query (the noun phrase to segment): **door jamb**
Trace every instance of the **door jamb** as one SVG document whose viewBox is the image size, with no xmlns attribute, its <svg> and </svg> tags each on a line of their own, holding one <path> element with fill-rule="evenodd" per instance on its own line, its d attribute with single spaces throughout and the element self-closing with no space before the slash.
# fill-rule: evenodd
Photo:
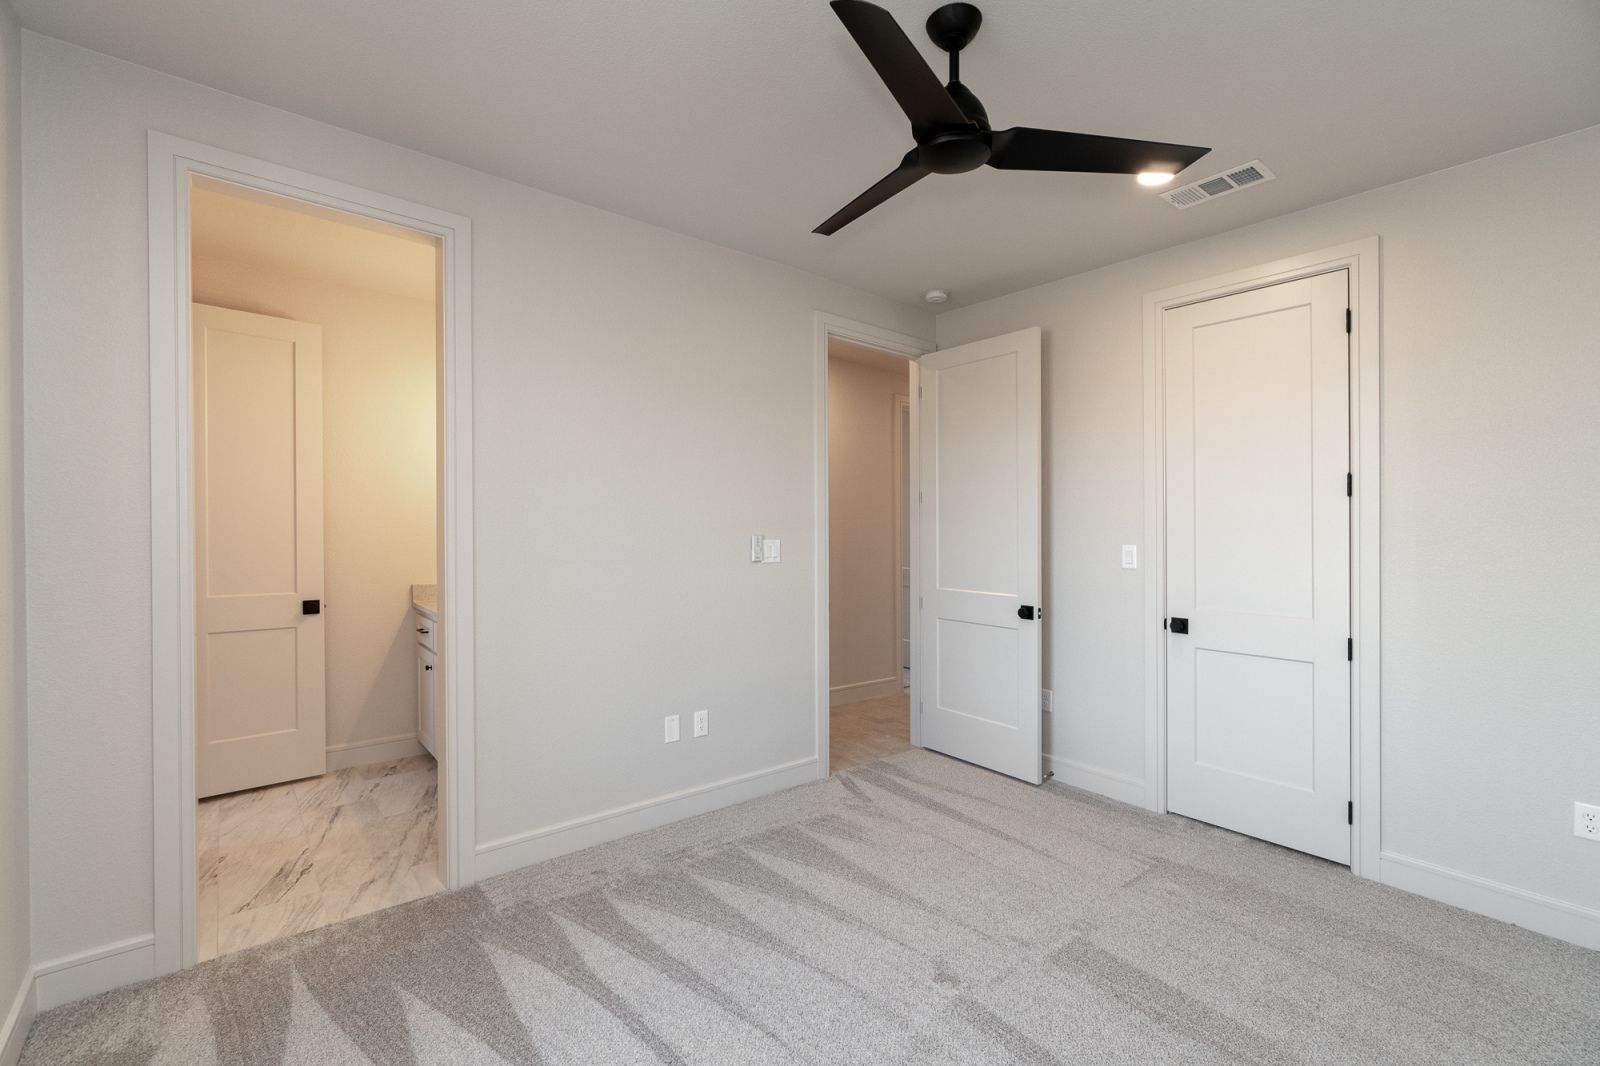
<svg viewBox="0 0 1600 1066">
<path fill-rule="evenodd" d="M 194 965 L 196 958 L 196 756 L 193 641 L 195 636 L 190 329 L 190 179 L 206 177 L 427 234 L 438 240 L 440 446 L 444 467 L 440 496 L 439 574 L 446 626 L 442 627 L 444 758 L 440 770 L 440 853 L 447 888 L 473 883 L 475 768 L 474 715 L 471 220 L 462 216 L 153 130 L 148 137 L 152 588 L 153 901 L 155 969 L 158 975 Z"/>
<path fill-rule="evenodd" d="M 815 720 L 818 778 L 829 777 L 830 675 L 829 646 L 830 633 L 829 566 L 828 340 L 835 337 L 906 357 L 909 361 L 911 413 L 910 496 L 914 500 L 919 492 L 918 469 L 918 427 L 920 414 L 917 357 L 935 349 L 932 342 L 819 310 L 814 314 L 814 499 L 813 503 Z M 911 743 L 920 746 L 920 722 L 916 711 L 919 692 L 918 665 L 922 660 L 916 626 L 912 625 Z M 918 556 L 917 523 L 911 522 L 911 556 L 915 589 L 915 569 Z"/>
<path fill-rule="evenodd" d="M 1380 816 L 1380 459 L 1381 416 L 1380 238 L 1371 237 L 1150 293 L 1144 297 L 1144 536 L 1148 563 L 1144 579 L 1145 807 L 1159 813 L 1166 813 L 1167 668 L 1162 620 L 1166 615 L 1164 580 L 1165 566 L 1164 374 L 1161 327 L 1165 310 L 1341 269 L 1349 270 L 1351 466 L 1355 484 L 1351 502 L 1351 623 L 1354 646 L 1351 692 L 1351 793 L 1355 806 L 1351 834 L 1351 871 L 1375 881 L 1379 876 Z"/>
<path fill-rule="evenodd" d="M 911 406 L 909 382 L 907 394 L 897 394 L 892 398 L 891 446 L 894 487 L 894 587 L 896 624 L 893 645 L 893 657 L 896 663 L 896 677 L 903 677 L 909 686 L 909 669 L 900 665 L 902 653 L 902 630 L 906 633 L 906 644 L 914 642 L 912 633 L 911 586 L 907 583 L 902 597 L 902 573 L 911 568 L 910 552 L 912 511 L 911 502 L 911 484 L 913 477 L 911 466 L 912 442 L 910 438 Z"/>
</svg>

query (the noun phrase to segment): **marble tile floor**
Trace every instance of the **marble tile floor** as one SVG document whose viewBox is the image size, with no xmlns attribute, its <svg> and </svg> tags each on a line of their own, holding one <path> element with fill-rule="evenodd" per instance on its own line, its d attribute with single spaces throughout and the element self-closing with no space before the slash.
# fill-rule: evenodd
<svg viewBox="0 0 1600 1066">
<path fill-rule="evenodd" d="M 898 694 L 859 702 L 835 706 L 830 709 L 830 772 L 834 773 L 911 749 L 909 725 L 909 689 L 903 689 Z"/>
<path fill-rule="evenodd" d="M 408 759 L 345 769 L 318 777 L 202 800 L 197 815 L 198 885 L 198 955 L 199 961 L 444 891 L 436 872 L 436 766 L 430 755 L 419 755 Z"/>
</svg>

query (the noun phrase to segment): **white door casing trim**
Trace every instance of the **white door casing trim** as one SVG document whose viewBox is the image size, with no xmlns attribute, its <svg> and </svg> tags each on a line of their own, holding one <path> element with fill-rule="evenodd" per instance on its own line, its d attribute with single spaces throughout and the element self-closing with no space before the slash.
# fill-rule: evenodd
<svg viewBox="0 0 1600 1066">
<path fill-rule="evenodd" d="M 443 626 L 447 739 L 440 783 L 440 844 L 445 885 L 454 889 L 474 881 L 475 810 L 471 280 L 471 221 L 465 217 L 153 130 L 148 139 L 151 474 L 151 556 L 154 970 L 159 975 L 195 964 L 196 920 L 193 454 L 191 406 L 189 191 L 192 177 L 206 177 L 427 234 L 438 240 L 442 430 L 439 442 L 446 466 L 441 493 L 440 583 L 447 626 Z"/>
<path fill-rule="evenodd" d="M 818 310 L 814 316 L 814 497 L 813 504 L 815 717 L 817 776 L 825 779 L 829 774 L 829 736 L 831 693 L 829 650 L 830 625 L 829 578 L 828 340 L 835 337 L 907 357 L 910 362 L 911 440 L 909 497 L 914 503 L 920 491 L 918 472 L 918 357 L 935 349 L 932 342 Z M 920 746 L 920 725 L 917 713 L 919 681 L 914 667 L 910 695 L 912 745 Z M 911 556 L 913 568 L 918 557 L 918 524 L 911 522 Z M 912 663 L 922 662 L 915 624 L 912 628 Z"/>
<path fill-rule="evenodd" d="M 22 1049 L 37 1012 L 37 1002 L 34 972 L 31 967 L 25 967 L 21 975 L 18 988 L 4 1017 L 0 1019 L 0 1066 L 15 1066 L 20 1059 Z"/>
<path fill-rule="evenodd" d="M 1144 298 L 1144 479 L 1145 603 L 1144 684 L 1146 757 L 1143 806 L 1160 814 L 1166 811 L 1166 717 L 1165 568 L 1164 375 L 1161 328 L 1163 312 L 1176 307 L 1337 270 L 1349 270 L 1349 300 L 1353 322 L 1350 337 L 1351 465 L 1355 483 L 1351 504 L 1351 622 L 1354 651 L 1351 691 L 1351 794 L 1355 805 L 1351 844 L 1351 872 L 1376 880 L 1380 878 L 1380 553 L 1379 538 L 1381 398 L 1380 240 L 1372 237 L 1151 293 Z"/>
</svg>

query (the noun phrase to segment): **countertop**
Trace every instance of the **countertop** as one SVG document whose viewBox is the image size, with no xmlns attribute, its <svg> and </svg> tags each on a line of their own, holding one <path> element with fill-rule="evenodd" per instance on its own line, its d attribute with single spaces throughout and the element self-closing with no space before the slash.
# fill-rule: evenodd
<svg viewBox="0 0 1600 1066">
<path fill-rule="evenodd" d="M 411 599 L 413 608 L 435 622 L 439 621 L 438 604 L 438 588 L 436 584 L 412 584 L 411 589 Z"/>
</svg>

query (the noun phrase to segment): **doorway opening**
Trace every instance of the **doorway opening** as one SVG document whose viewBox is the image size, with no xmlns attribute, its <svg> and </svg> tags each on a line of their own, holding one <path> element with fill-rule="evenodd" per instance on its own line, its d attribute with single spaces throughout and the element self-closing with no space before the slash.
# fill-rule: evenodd
<svg viewBox="0 0 1600 1066">
<path fill-rule="evenodd" d="M 189 192 L 194 583 L 195 959 L 200 961 L 441 891 L 447 878 L 439 848 L 439 764 L 446 731 L 438 698 L 442 500 L 439 240 L 426 233 L 197 175 Z"/>
<path fill-rule="evenodd" d="M 912 668 L 911 443 L 911 361 L 907 356 L 831 335 L 827 342 L 829 733 L 829 770 L 846 769 L 912 748 L 910 688 Z"/>
<path fill-rule="evenodd" d="M 1144 301 L 1146 736 L 1145 807 L 1159 813 L 1175 811 L 1348 865 L 1356 875 L 1382 880 L 1381 820 L 1380 422 L 1379 239 L 1371 237 L 1147 294 Z M 1289 468 L 1284 441 L 1298 451 L 1300 471 Z M 1229 390 L 1228 378 L 1244 371 L 1248 386 Z M 1272 389 L 1298 398 L 1273 404 Z M 1255 683 L 1242 700 L 1240 680 Z"/>
</svg>

